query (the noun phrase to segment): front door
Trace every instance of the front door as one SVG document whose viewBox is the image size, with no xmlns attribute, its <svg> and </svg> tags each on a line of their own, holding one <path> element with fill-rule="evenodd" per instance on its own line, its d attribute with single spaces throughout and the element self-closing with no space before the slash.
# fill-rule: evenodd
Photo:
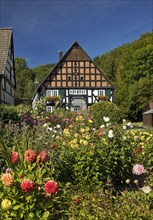
<svg viewBox="0 0 153 220">
<path fill-rule="evenodd" d="M 79 111 L 87 108 L 86 100 L 82 97 L 75 97 L 71 99 L 71 105 L 70 109 L 71 111 L 75 111 L 78 112 Z"/>
</svg>

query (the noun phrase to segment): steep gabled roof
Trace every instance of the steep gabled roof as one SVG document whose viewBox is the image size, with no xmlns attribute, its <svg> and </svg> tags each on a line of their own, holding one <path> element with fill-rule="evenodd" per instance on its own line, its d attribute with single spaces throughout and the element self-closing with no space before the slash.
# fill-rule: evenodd
<svg viewBox="0 0 153 220">
<path fill-rule="evenodd" d="M 51 71 L 45 78 L 42 83 L 38 86 L 37 90 L 42 86 L 45 81 L 53 72 L 59 65 L 63 60 L 63 62 L 68 61 L 92 61 L 94 63 L 93 61 L 88 55 L 82 48 L 78 43 L 76 40 L 72 45 L 67 51 L 61 58 Z M 113 90 L 114 88 L 112 84 L 111 84 L 107 78 L 99 68 L 94 64 L 95 66 L 104 77 L 109 83 L 111 86 Z"/>
<path fill-rule="evenodd" d="M 0 28 L 0 75 L 5 73 L 4 72 L 6 66 L 8 55 L 9 48 L 11 43 L 12 35 L 13 31 L 12 28 Z"/>
</svg>

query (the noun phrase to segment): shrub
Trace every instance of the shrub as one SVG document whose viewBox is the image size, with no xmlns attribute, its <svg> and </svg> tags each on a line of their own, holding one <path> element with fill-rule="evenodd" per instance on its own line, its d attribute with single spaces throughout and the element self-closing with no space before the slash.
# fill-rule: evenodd
<svg viewBox="0 0 153 220">
<path fill-rule="evenodd" d="M 113 103 L 108 101 L 104 101 L 106 102 L 101 102 L 93 104 L 90 108 L 90 113 L 93 117 L 94 123 L 95 121 L 95 125 L 98 129 L 104 122 L 103 117 L 105 116 L 109 117 L 111 122 L 115 123 L 120 121 L 121 116 L 120 115 L 120 111 L 118 107 Z"/>
<path fill-rule="evenodd" d="M 5 123 L 7 123 L 11 120 L 13 122 L 18 122 L 20 121 L 20 117 L 18 116 L 18 112 L 16 107 L 15 106 L 1 105 L 0 108 L 0 120 Z"/>
</svg>

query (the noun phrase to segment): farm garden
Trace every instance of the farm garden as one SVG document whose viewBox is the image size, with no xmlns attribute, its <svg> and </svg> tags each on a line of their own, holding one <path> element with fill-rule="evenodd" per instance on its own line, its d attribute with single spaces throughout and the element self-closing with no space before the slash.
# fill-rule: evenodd
<svg viewBox="0 0 153 220">
<path fill-rule="evenodd" d="M 97 105 L 90 108 L 90 111 L 85 110 L 76 113 L 58 109 L 51 114 L 44 112 L 42 102 L 36 111 L 20 106 L 16 107 L 17 111 L 12 107 L 8 112 L 8 107 L 2 107 L 1 112 L 0 149 L 1 157 L 0 166 L 0 219 L 7 220 L 31 219 L 50 220 L 119 220 L 149 220 L 153 219 L 153 131 L 148 129 L 134 129 L 132 124 L 121 119 L 117 107 L 113 106 L 106 102 L 108 109 L 107 111 L 99 110 Z"/>
</svg>

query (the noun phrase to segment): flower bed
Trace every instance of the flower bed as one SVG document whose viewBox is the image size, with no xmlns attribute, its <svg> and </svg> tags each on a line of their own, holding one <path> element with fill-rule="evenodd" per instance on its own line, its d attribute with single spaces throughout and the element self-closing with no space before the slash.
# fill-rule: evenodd
<svg viewBox="0 0 153 220">
<path fill-rule="evenodd" d="M 67 118 L 66 114 L 60 114 L 60 120 L 58 124 L 54 121 L 47 118 L 39 118 L 37 122 L 34 126 L 24 123 L 20 127 L 11 124 L 5 128 L 1 140 L 1 150 L 4 161 L 3 168 L 1 174 L 0 188 L 1 192 L 0 196 L 1 206 L 0 211 L 2 219 L 115 219 L 142 219 L 151 220 L 153 216 L 153 158 L 153 133 L 139 130 L 129 130 L 125 124 L 113 124 L 107 116 L 103 117 L 103 122 L 100 128 L 95 128 L 94 123 L 94 119 L 89 112 L 84 111 L 78 113 L 71 118 Z"/>
</svg>

